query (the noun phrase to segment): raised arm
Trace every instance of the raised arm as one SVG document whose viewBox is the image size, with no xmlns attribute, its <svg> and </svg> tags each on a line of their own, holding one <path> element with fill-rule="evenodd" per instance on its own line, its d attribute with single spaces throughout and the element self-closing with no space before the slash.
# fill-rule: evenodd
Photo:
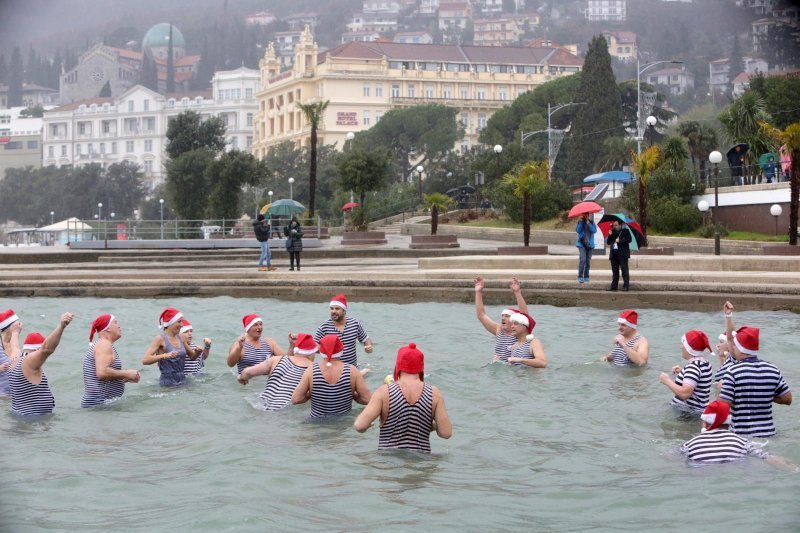
<svg viewBox="0 0 800 533">
<path fill-rule="evenodd" d="M 528 313 L 528 307 L 526 303 L 522 294 L 520 282 L 516 277 L 512 277 L 511 281 L 509 286 L 513 293 L 514 294 L 517 307 L 522 313 Z"/>
<path fill-rule="evenodd" d="M 384 410 L 384 405 L 388 406 L 388 387 L 383 385 L 375 391 L 367 405 L 357 417 L 354 423 L 354 427 L 358 432 L 363 433 L 369 428 L 378 417 L 381 417 Z"/>
<path fill-rule="evenodd" d="M 496 335 L 499 328 L 499 324 L 493 321 L 486 313 L 482 295 L 484 287 L 484 280 L 481 276 L 474 279 L 476 315 L 478 319 L 487 331 L 493 335 Z"/>
<path fill-rule="evenodd" d="M 311 394 L 313 365 L 310 365 L 304 373 L 298 385 L 292 395 L 292 404 L 301 404 L 307 402 L 310 398 Z"/>
<path fill-rule="evenodd" d="M 72 313 L 67 312 L 62 315 L 59 323 L 56 327 L 46 339 L 40 349 L 28 355 L 24 360 L 24 365 L 33 372 L 37 372 L 41 367 L 49 356 L 54 352 L 60 342 L 61 337 L 65 328 L 70 324 L 74 317 Z"/>
<path fill-rule="evenodd" d="M 367 405 L 371 398 L 372 394 L 367 385 L 363 376 L 356 366 L 351 365 L 350 373 L 352 381 L 353 391 L 353 398 L 358 404 Z"/>
<path fill-rule="evenodd" d="M 9 346 L 4 346 L 5 352 L 13 364 L 21 356 L 21 344 L 19 338 L 21 334 L 22 326 L 21 321 L 17 321 L 10 326 L 9 327 L 11 332 Z"/>
<path fill-rule="evenodd" d="M 449 439 L 452 435 L 452 425 L 445 406 L 444 399 L 438 388 L 434 386 L 432 389 L 433 424 L 432 431 L 435 430 L 438 436 L 445 439 Z"/>
<path fill-rule="evenodd" d="M 733 321 L 733 315 L 734 307 L 732 303 L 728 301 L 726 301 L 723 306 L 723 311 L 725 318 L 726 335 L 729 348 L 734 346 L 733 339 L 733 333 L 735 329 Z"/>
<path fill-rule="evenodd" d="M 245 338 L 245 334 L 241 334 L 230 346 L 228 355 L 227 360 L 227 365 L 232 368 L 235 365 L 241 360 L 243 353 Z"/>
</svg>

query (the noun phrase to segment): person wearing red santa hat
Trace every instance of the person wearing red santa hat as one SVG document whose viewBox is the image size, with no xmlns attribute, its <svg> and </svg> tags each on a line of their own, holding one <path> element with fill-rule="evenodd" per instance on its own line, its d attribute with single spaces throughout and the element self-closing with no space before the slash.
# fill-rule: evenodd
<svg viewBox="0 0 800 533">
<path fill-rule="evenodd" d="M 48 358 L 55 350 L 59 344 L 64 330 L 72 321 L 74 316 L 71 312 L 62 314 L 59 323 L 47 338 L 37 332 L 27 334 L 23 347 L 22 356 L 9 375 L 11 403 L 11 410 L 13 414 L 20 416 L 38 416 L 52 413 L 55 405 L 54 397 L 50 388 L 48 380 L 42 369 L 44 364 Z"/>
<path fill-rule="evenodd" d="M 704 356 L 705 351 L 711 349 L 707 335 L 699 330 L 692 330 L 685 333 L 681 339 L 681 352 L 682 358 L 689 361 L 684 367 L 674 366 L 671 371 L 676 375 L 674 382 L 668 373 L 662 372 L 659 381 L 674 393 L 671 404 L 680 410 L 698 413 L 702 413 L 709 401 L 712 378 L 712 366 Z"/>
<path fill-rule="evenodd" d="M 542 344 L 540 340 L 534 337 L 532 332 L 536 324 L 535 320 L 529 315 L 525 313 L 514 313 L 508 318 L 511 325 L 511 331 L 515 338 L 515 343 L 508 347 L 500 359 L 513 365 L 523 365 L 538 368 L 546 368 L 547 364 L 547 358 Z"/>
<path fill-rule="evenodd" d="M 724 376 L 728 369 L 735 361 L 733 358 L 730 347 L 727 340 L 727 332 L 723 332 L 718 337 L 718 341 L 715 347 L 715 353 L 717 354 L 720 366 L 714 374 L 713 380 L 717 385 L 719 387 Z M 735 330 L 732 335 L 735 337 Z"/>
<path fill-rule="evenodd" d="M 346 316 L 348 309 L 348 303 L 344 294 L 336 294 L 329 303 L 330 319 L 319 326 L 314 334 L 314 339 L 318 344 L 324 336 L 329 334 L 338 335 L 344 346 L 343 362 L 358 366 L 356 345 L 357 341 L 363 343 L 365 352 L 369 355 L 373 350 L 372 341 L 362 324 L 358 319 Z M 369 369 L 365 369 L 361 372 L 366 374 Z"/>
<path fill-rule="evenodd" d="M 417 347 L 415 343 L 410 343 L 398 350 L 394 372 L 393 381 L 378 388 L 372 396 L 367 406 L 354 421 L 354 429 L 363 434 L 380 416 L 379 450 L 400 449 L 430 453 L 430 433 L 436 431 L 439 437 L 449 439 L 452 435 L 452 425 L 447 412 L 443 396 L 438 388 L 424 382 L 424 355 Z"/>
<path fill-rule="evenodd" d="M 739 328 L 734 336 L 733 314 L 734 306 L 728 300 L 722 308 L 726 321 L 726 333 L 735 361 L 725 373 L 718 399 L 730 405 L 732 414 L 732 429 L 736 434 L 758 437 L 769 437 L 776 433 L 772 410 L 772 402 L 790 406 L 792 402 L 792 393 L 784 378 L 776 366 L 759 358 L 759 329 L 746 326 Z"/>
<path fill-rule="evenodd" d="M 342 415 L 351 411 L 353 400 L 365 406 L 371 398 L 371 393 L 363 377 L 356 366 L 343 361 L 344 346 L 337 335 L 331 334 L 323 337 L 319 343 L 319 352 L 323 357 L 325 363 L 313 362 L 306 370 L 300 382 L 292 395 L 292 402 L 299 405 L 311 399 L 311 418 L 318 418 Z"/>
<path fill-rule="evenodd" d="M 211 338 L 204 338 L 202 348 L 193 343 L 193 326 L 189 321 L 184 318 L 181 321 L 181 327 L 179 333 L 182 339 L 194 353 L 195 358 L 187 357 L 184 368 L 184 375 L 193 375 L 201 373 L 203 370 L 205 362 L 209 356 L 212 343 Z"/>
<path fill-rule="evenodd" d="M 613 338 L 613 346 L 611 351 L 600 359 L 602 361 L 612 363 L 619 366 L 625 366 L 630 365 L 643 366 L 647 363 L 649 356 L 649 343 L 647 339 L 638 332 L 638 313 L 634 310 L 624 310 L 620 314 L 617 320 L 619 334 Z"/>
<path fill-rule="evenodd" d="M 173 386 L 180 385 L 186 382 L 185 368 L 186 358 L 197 359 L 198 353 L 189 346 L 185 338 L 180 335 L 182 314 L 179 310 L 172 308 L 166 308 L 159 317 L 158 325 L 160 332 L 153 338 L 142 359 L 144 365 L 158 364 L 160 375 L 159 384 L 163 386 Z"/>
<path fill-rule="evenodd" d="M 238 380 L 242 385 L 246 385 L 252 377 L 265 374 L 269 375 L 265 388 L 260 397 L 264 410 L 268 411 L 279 410 L 291 404 L 292 394 L 301 380 L 306 370 L 313 362 L 315 356 L 320 348 L 309 333 L 289 333 L 289 355 L 272 357 L 258 364 L 245 368 L 238 376 Z"/>
<path fill-rule="evenodd" d="M 761 447 L 734 433 L 728 428 L 731 422 L 730 409 L 729 405 L 721 401 L 715 401 L 708 404 L 701 416 L 703 424 L 702 432 L 682 445 L 680 451 L 687 457 L 690 462 L 700 464 L 718 464 L 739 461 L 750 455 L 762 458 L 768 457 Z"/>
<path fill-rule="evenodd" d="M 10 393 L 9 376 L 9 372 L 15 365 L 21 354 L 20 338 L 22 326 L 18 316 L 10 309 L 0 313 L 0 396 L 6 396 Z"/>
<path fill-rule="evenodd" d="M 239 374 L 246 368 L 258 364 L 274 356 L 282 356 L 287 354 L 272 337 L 261 337 L 264 329 L 262 318 L 257 314 L 248 314 L 243 317 L 242 321 L 244 328 L 244 333 L 239 336 L 230 347 L 227 362 L 228 367 L 236 366 Z"/>
<path fill-rule="evenodd" d="M 528 308 L 521 291 L 520 283 L 516 277 L 512 277 L 509 286 L 515 297 L 517 308 L 506 308 L 501 313 L 499 323 L 495 322 L 486 314 L 483 299 L 483 292 L 485 285 L 485 280 L 481 277 L 474 278 L 476 316 L 486 330 L 495 337 L 494 361 L 500 361 L 505 354 L 507 348 L 513 344 L 517 340 L 511 331 L 511 325 L 508 319 L 514 312 L 528 313 Z"/>
<path fill-rule="evenodd" d="M 104 314 L 97 317 L 92 324 L 89 337 L 90 347 L 84 358 L 83 365 L 84 392 L 81 403 L 81 407 L 86 408 L 104 404 L 123 395 L 126 382 L 139 383 L 140 375 L 138 371 L 134 369 L 122 370 L 122 364 L 114 343 L 121 338 L 122 334 L 121 328 L 116 318 L 110 314 Z M 95 342 L 95 334 L 98 338 Z"/>
</svg>

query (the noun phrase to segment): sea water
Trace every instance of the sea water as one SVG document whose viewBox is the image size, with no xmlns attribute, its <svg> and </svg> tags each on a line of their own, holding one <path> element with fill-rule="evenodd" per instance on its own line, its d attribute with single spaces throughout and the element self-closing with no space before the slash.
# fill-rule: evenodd
<svg viewBox="0 0 800 533">
<path fill-rule="evenodd" d="M 0 400 L 0 434 L 2 441 L 0 531 L 276 531 L 297 530 L 356 531 L 427 529 L 431 531 L 633 531 L 654 530 L 741 531 L 798 530 L 800 475 L 754 459 L 730 465 L 691 468 L 677 452 L 679 445 L 700 431 L 698 419 L 680 415 L 669 406 L 671 392 L 658 382 L 659 373 L 680 364 L 680 336 L 688 329 L 703 328 L 713 340 L 724 328 L 723 314 L 640 309 L 640 329 L 652 345 L 649 365 L 642 369 L 617 368 L 597 360 L 609 351 L 616 331 L 616 312 L 586 308 L 531 307 L 550 364 L 543 370 L 489 363 L 495 342 L 476 319 L 473 305 L 450 303 L 377 304 L 351 301 L 348 314 L 361 320 L 373 340 L 376 351 L 368 356 L 359 346 L 359 361 L 373 369 L 366 382 L 374 390 L 392 370 L 398 346 L 414 341 L 426 355 L 426 381 L 441 388 L 454 427 L 449 441 L 432 435 L 432 454 L 377 452 L 378 428 L 359 434 L 351 428 L 360 405 L 347 417 L 323 423 L 309 421 L 309 404 L 266 413 L 257 408 L 265 377 L 255 378 L 244 388 L 224 363 L 229 346 L 242 331 L 241 316 L 254 312 L 262 314 L 266 335 L 286 347 L 288 332 L 311 332 L 328 317 L 328 303 L 218 297 L 160 300 L 35 298 L 2 301 L 20 315 L 25 332 L 49 333 L 65 310 L 77 315 L 44 368 L 57 402 L 54 415 L 38 421 L 22 421 L 8 413 L 8 400 Z M 89 410 L 79 408 L 83 388 L 81 369 L 91 321 L 101 313 L 113 313 L 120 321 L 124 337 L 116 344 L 125 368 L 142 369 L 141 383 L 126 385 L 125 397 L 111 405 Z M 214 342 L 204 375 L 179 389 L 159 388 L 157 365 L 142 367 L 140 359 L 157 331 L 157 316 L 166 305 L 179 308 L 194 325 L 195 343 L 209 336 Z M 761 357 L 777 365 L 796 394 L 800 383 L 799 316 L 788 313 L 736 311 L 735 323 L 761 327 Z M 767 450 L 800 465 L 800 406 L 774 406 L 778 435 L 769 439 Z M 497 319 L 502 306 L 487 309 Z"/>
</svg>

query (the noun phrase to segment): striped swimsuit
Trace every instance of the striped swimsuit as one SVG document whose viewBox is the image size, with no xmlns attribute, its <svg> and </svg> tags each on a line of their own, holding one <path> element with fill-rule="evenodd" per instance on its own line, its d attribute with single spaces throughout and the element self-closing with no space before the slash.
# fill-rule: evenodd
<svg viewBox="0 0 800 533">
<path fill-rule="evenodd" d="M 352 408 L 353 396 L 350 373 L 351 365 L 345 364 L 338 382 L 334 384 L 329 384 L 324 377 L 319 363 L 313 363 L 312 375 L 311 408 L 311 417 L 316 418 L 347 414 Z"/>
<path fill-rule="evenodd" d="M 625 366 L 634 364 L 628 357 L 625 351 L 622 347 L 615 343 L 611 351 L 614 365 Z M 641 337 L 640 335 L 637 335 L 625 343 L 628 348 L 633 348 Z"/>
<path fill-rule="evenodd" d="M 738 461 L 749 455 L 764 458 L 768 455 L 757 445 L 727 429 L 719 428 L 704 432 L 688 441 L 681 446 L 680 450 L 691 462 L 701 464 L 718 464 Z"/>
<path fill-rule="evenodd" d="M 161 373 L 159 383 L 162 386 L 173 386 L 182 384 L 186 381 L 185 372 L 185 363 L 187 359 L 187 354 L 186 349 L 182 341 L 177 337 L 178 344 L 177 348 L 171 344 L 166 333 L 161 333 L 166 352 L 177 351 L 177 356 L 158 360 L 158 366 Z"/>
<path fill-rule="evenodd" d="M 324 336 L 330 334 L 338 335 L 344 347 L 344 350 L 341 359 L 344 363 L 358 366 L 356 344 L 357 341 L 364 343 L 368 335 L 360 322 L 356 318 L 345 317 L 345 325 L 343 331 L 339 330 L 331 319 L 328 320 L 319 326 L 314 335 L 315 342 L 319 343 Z"/>
<path fill-rule="evenodd" d="M 39 385 L 31 383 L 24 374 L 22 367 L 23 356 L 9 373 L 9 378 L 11 398 L 11 412 L 17 415 L 26 416 L 45 415 L 53 412 L 55 402 L 46 375 L 42 372 Z"/>
<path fill-rule="evenodd" d="M 237 364 L 238 373 L 241 373 L 244 369 L 262 362 L 272 356 L 272 352 L 268 343 L 263 339 L 259 339 L 259 347 L 255 347 L 245 341 L 243 351 L 242 357 Z"/>
<path fill-rule="evenodd" d="M 534 357 L 531 353 L 530 349 L 531 341 L 526 340 L 523 344 L 515 347 L 512 343 L 506 350 L 505 358 L 500 358 L 507 363 L 509 357 L 514 357 L 526 359 L 534 359 Z M 522 365 L 522 363 L 517 362 L 513 363 L 509 363 L 518 366 Z"/>
<path fill-rule="evenodd" d="M 705 358 L 699 357 L 690 360 L 676 377 L 675 380 L 676 385 L 681 386 L 687 384 L 694 384 L 694 390 L 691 396 L 684 401 L 675 396 L 671 400 L 672 405 L 682 410 L 689 411 L 702 414 L 709 401 L 712 378 L 712 368 L 710 363 Z"/>
<path fill-rule="evenodd" d="M 388 416 L 380 429 L 379 440 L 379 450 L 396 449 L 412 450 L 430 453 L 430 434 L 433 422 L 432 395 L 432 387 L 428 384 L 424 384 L 422 393 L 416 403 L 412 404 L 408 403 L 397 382 L 388 385 L 389 397 L 389 405 Z"/>
<path fill-rule="evenodd" d="M 125 384 L 124 380 L 100 380 L 97 378 L 94 354 L 96 343 L 92 343 L 83 361 L 84 394 L 81 403 L 81 407 L 86 408 L 103 404 L 107 401 L 122 396 L 124 392 Z M 121 360 L 117 352 L 116 348 L 112 345 L 114 360 L 111 367 L 117 370 L 122 370 Z"/>
<path fill-rule="evenodd" d="M 495 350 L 495 355 L 500 358 L 501 361 L 506 362 L 508 356 L 507 351 L 516 341 L 516 337 L 505 333 L 499 329 L 496 335 Z"/>
<path fill-rule="evenodd" d="M 724 361 L 718 370 L 714 373 L 714 381 L 717 382 L 722 381 L 731 365 L 735 364 L 735 360 L 732 355 L 729 354 Z"/>
<path fill-rule="evenodd" d="M 781 396 L 790 390 L 778 368 L 770 363 L 754 357 L 748 357 L 730 366 L 724 378 L 719 397 L 731 405 L 732 422 L 731 429 L 738 434 L 759 437 L 769 437 L 776 433 L 772 412 L 772 405 L 774 398 Z"/>
<path fill-rule="evenodd" d="M 201 373 L 204 369 L 204 353 L 201 352 L 196 359 L 192 360 L 187 356 L 184 367 L 184 375 L 188 375 L 197 374 Z M 193 350 L 197 350 L 198 346 L 193 343 L 188 344 Z"/>
<path fill-rule="evenodd" d="M 10 394 L 9 375 L 11 369 L 7 370 L 9 371 L 0 372 L 0 395 L 6 395 Z M 2 340 L 0 340 L 0 365 L 11 360 L 4 351 Z"/>
<path fill-rule="evenodd" d="M 270 374 L 264 390 L 260 396 L 265 410 L 269 411 L 282 409 L 291 403 L 292 394 L 301 380 L 306 370 L 306 367 L 299 366 L 292 362 L 289 356 L 282 356 Z"/>
</svg>

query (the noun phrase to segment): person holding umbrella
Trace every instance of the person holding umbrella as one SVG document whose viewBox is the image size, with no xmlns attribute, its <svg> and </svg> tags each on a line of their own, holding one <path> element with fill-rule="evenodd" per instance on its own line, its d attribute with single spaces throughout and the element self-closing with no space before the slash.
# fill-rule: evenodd
<svg viewBox="0 0 800 533">
<path fill-rule="evenodd" d="M 300 269 L 300 252 L 302 252 L 303 246 L 302 242 L 303 232 L 302 228 L 296 216 L 293 216 L 289 224 L 284 227 L 284 235 L 287 237 L 286 242 L 286 248 L 290 256 L 290 271 L 294 271 L 296 262 L 298 272 Z"/>
<path fill-rule="evenodd" d="M 590 282 L 590 269 L 591 259 L 594 247 L 594 238 L 597 228 L 589 213 L 583 213 L 577 223 L 576 228 L 577 237 L 576 243 L 579 253 L 578 280 L 580 284 Z"/>
<path fill-rule="evenodd" d="M 618 291 L 620 269 L 622 273 L 623 283 L 622 291 L 629 291 L 629 273 L 628 262 L 630 255 L 630 245 L 632 241 L 632 235 L 625 223 L 615 219 L 611 224 L 611 229 L 606 239 L 606 243 L 610 248 L 609 258 L 611 263 L 612 273 L 612 281 L 610 287 L 605 290 L 610 291 Z"/>
</svg>

